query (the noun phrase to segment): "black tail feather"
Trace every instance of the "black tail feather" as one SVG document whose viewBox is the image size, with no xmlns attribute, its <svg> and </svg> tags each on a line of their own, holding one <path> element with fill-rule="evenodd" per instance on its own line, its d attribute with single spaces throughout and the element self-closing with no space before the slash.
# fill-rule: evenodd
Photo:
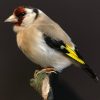
<svg viewBox="0 0 100 100">
<path fill-rule="evenodd" d="M 94 71 L 89 67 L 90 66 L 86 64 L 82 66 L 82 68 L 89 76 L 97 81 L 99 81 L 99 78 L 95 72 L 94 74 Z"/>
</svg>

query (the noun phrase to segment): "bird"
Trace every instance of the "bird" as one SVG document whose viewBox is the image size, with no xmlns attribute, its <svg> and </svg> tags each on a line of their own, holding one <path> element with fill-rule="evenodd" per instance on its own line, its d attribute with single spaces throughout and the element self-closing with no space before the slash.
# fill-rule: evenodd
<svg viewBox="0 0 100 100">
<path fill-rule="evenodd" d="M 58 23 L 54 21 L 47 15 L 41 10 L 37 8 L 33 7 L 17 6 L 19 7 L 15 8 L 11 16 L 10 16 L 4 21 L 7 22 L 11 22 L 13 25 L 13 29 L 16 34 L 16 36 L 17 44 L 19 48 L 33 63 L 34 64 L 41 66 L 43 68 L 49 67 L 53 67 L 57 72 L 62 72 L 62 70 L 68 67 L 73 64 L 79 68 L 83 69 L 90 77 L 96 80 L 99 80 L 99 78 L 97 74 L 93 71 L 80 54 L 75 44 L 72 40 L 70 36 L 64 31 Z"/>
</svg>

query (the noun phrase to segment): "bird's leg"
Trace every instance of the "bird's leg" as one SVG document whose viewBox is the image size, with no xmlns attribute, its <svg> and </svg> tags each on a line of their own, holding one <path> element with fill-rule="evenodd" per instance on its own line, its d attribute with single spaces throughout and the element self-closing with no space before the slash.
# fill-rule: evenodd
<svg viewBox="0 0 100 100">
<path fill-rule="evenodd" d="M 50 66 L 45 66 L 47 67 L 43 68 L 46 72 L 47 73 L 56 72 L 56 69 L 54 67 Z"/>
<path fill-rule="evenodd" d="M 47 67 L 42 68 L 44 67 L 39 67 L 39 69 L 35 70 L 34 75 L 33 73 L 33 77 L 36 77 L 37 74 L 41 72 L 44 72 L 48 74 L 55 73 L 56 73 L 56 69 L 55 68 L 50 66 L 45 66 Z"/>
</svg>

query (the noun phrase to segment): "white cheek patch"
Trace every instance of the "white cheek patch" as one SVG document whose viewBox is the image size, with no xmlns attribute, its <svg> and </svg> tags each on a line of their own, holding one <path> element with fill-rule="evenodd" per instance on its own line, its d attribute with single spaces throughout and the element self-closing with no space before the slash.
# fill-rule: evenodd
<svg viewBox="0 0 100 100">
<path fill-rule="evenodd" d="M 27 26 L 33 23 L 34 20 L 36 15 L 35 13 L 30 13 L 28 14 L 27 14 L 23 20 L 22 24 L 20 25 L 24 26 Z"/>
<path fill-rule="evenodd" d="M 33 23 L 34 19 L 35 19 L 36 13 L 33 12 L 33 9 L 31 9 L 25 8 L 26 14 L 21 25 L 22 26 L 27 26 Z"/>
</svg>

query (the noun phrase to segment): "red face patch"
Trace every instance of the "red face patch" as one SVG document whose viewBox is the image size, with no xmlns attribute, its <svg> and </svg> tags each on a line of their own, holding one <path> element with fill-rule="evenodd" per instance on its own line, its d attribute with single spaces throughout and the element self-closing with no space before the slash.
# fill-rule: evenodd
<svg viewBox="0 0 100 100">
<path fill-rule="evenodd" d="M 24 6 L 20 6 L 14 10 L 14 14 L 17 16 L 22 13 L 25 13 L 25 9 Z"/>
<path fill-rule="evenodd" d="M 14 10 L 14 13 L 17 18 L 18 18 L 18 22 L 15 23 L 15 25 L 19 25 L 20 26 L 24 18 L 24 16 L 26 13 L 24 6 L 20 6 Z"/>
</svg>

